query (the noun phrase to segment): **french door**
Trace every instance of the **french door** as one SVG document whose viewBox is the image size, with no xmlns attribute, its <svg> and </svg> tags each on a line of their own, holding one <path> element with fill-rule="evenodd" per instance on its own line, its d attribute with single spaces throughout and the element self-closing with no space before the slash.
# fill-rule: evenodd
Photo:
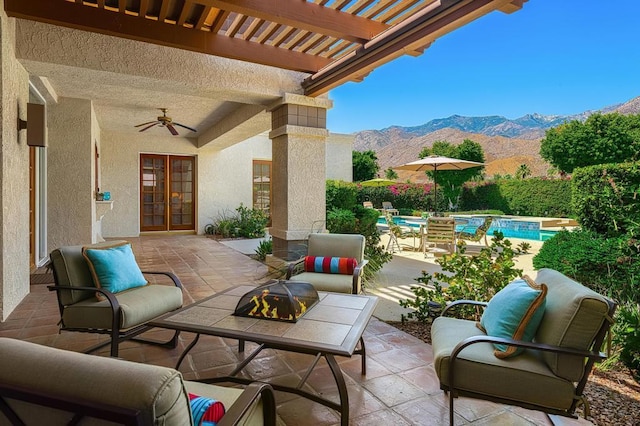
<svg viewBox="0 0 640 426">
<path fill-rule="evenodd" d="M 141 231 L 195 230 L 195 193 L 196 188 L 195 157 L 152 154 L 140 154 L 140 204 L 141 208 L 140 227 Z"/>
</svg>

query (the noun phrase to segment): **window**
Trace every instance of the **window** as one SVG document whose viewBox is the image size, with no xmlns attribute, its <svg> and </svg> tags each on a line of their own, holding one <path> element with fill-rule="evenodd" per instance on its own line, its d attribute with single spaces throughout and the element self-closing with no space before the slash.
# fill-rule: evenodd
<svg viewBox="0 0 640 426">
<path fill-rule="evenodd" d="M 271 201 L 271 161 L 261 160 L 253 160 L 253 208 L 255 209 L 264 211 L 269 218 L 269 226 L 271 223 L 271 215 L 270 211 Z"/>
</svg>

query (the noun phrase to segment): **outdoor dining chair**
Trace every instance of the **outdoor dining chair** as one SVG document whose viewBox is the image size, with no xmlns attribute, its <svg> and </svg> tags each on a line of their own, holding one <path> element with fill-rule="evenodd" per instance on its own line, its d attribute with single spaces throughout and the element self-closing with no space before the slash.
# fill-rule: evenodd
<svg viewBox="0 0 640 426">
<path fill-rule="evenodd" d="M 447 217 L 429 217 L 427 220 L 426 230 L 423 231 L 422 242 L 423 253 L 426 258 L 428 253 L 433 253 L 446 254 L 456 252 L 455 225 L 455 219 Z M 441 247 L 446 245 L 446 248 Z"/>
<path fill-rule="evenodd" d="M 465 227 L 457 234 L 457 238 L 465 240 L 474 242 L 478 242 L 482 239 L 484 239 L 484 245 L 488 247 L 487 232 L 491 226 L 494 217 L 489 216 L 484 219 L 482 224 L 476 228 L 473 232 L 465 231 Z"/>
</svg>

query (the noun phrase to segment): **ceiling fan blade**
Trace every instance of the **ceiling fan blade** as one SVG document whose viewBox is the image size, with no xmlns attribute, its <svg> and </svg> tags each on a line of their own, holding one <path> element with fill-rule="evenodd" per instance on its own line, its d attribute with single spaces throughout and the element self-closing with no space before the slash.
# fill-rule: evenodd
<svg viewBox="0 0 640 426">
<path fill-rule="evenodd" d="M 175 129 L 171 123 L 167 123 L 166 126 L 169 131 L 175 136 L 179 135 L 179 134 L 176 129 Z"/>
<path fill-rule="evenodd" d="M 153 123 L 156 123 L 156 121 L 150 121 L 148 122 L 136 125 L 133 127 L 139 127 Z"/>
<path fill-rule="evenodd" d="M 189 130 L 193 132 L 197 132 L 197 130 L 188 126 L 175 122 L 173 122 L 173 124 L 184 128 Z"/>
<path fill-rule="evenodd" d="M 142 132 L 146 130 L 159 124 L 159 122 L 152 122 L 154 123 L 138 131 L 141 132 Z"/>
</svg>

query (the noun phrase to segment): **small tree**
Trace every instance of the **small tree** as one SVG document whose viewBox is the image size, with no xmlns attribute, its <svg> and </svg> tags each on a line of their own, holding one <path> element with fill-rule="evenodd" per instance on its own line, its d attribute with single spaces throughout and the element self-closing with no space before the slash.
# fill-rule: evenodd
<svg viewBox="0 0 640 426">
<path fill-rule="evenodd" d="M 640 115 L 622 115 L 617 113 L 605 114 L 596 113 L 590 116 L 584 123 L 577 120 L 571 121 L 547 130 L 545 137 L 541 142 L 540 155 L 560 171 L 571 174 L 575 168 L 608 163 L 616 163 L 637 160 L 640 152 Z"/>
<path fill-rule="evenodd" d="M 362 152 L 356 151 L 352 151 L 353 175 L 353 182 L 359 182 L 375 178 L 375 177 L 379 170 L 378 160 L 375 152 L 371 150 Z"/>
<path fill-rule="evenodd" d="M 522 275 L 522 270 L 515 268 L 514 258 L 515 254 L 508 239 L 504 239 L 503 234 L 496 231 L 490 247 L 483 247 L 478 255 L 466 256 L 464 242 L 459 247 L 460 251 L 449 256 L 445 256 L 435 261 L 442 266 L 442 272 L 437 272 L 432 274 L 422 271 L 422 276 L 414 279 L 424 285 L 411 287 L 416 299 L 399 300 L 399 305 L 416 310 L 408 314 L 408 318 L 414 318 L 420 321 L 427 321 L 431 314 L 429 302 L 437 302 L 441 307 L 453 301 L 462 299 L 482 301 L 488 301 L 514 278 Z M 479 320 L 480 316 L 479 311 L 474 307 L 464 307 L 457 310 L 458 316 L 465 318 Z"/>
<path fill-rule="evenodd" d="M 524 179 L 526 178 L 532 174 L 531 170 L 527 164 L 521 164 L 518 168 L 515 173 L 517 179 Z"/>
<path fill-rule="evenodd" d="M 398 175 L 397 172 L 390 167 L 385 170 L 385 178 L 390 180 L 394 180 L 398 179 Z"/>
</svg>

